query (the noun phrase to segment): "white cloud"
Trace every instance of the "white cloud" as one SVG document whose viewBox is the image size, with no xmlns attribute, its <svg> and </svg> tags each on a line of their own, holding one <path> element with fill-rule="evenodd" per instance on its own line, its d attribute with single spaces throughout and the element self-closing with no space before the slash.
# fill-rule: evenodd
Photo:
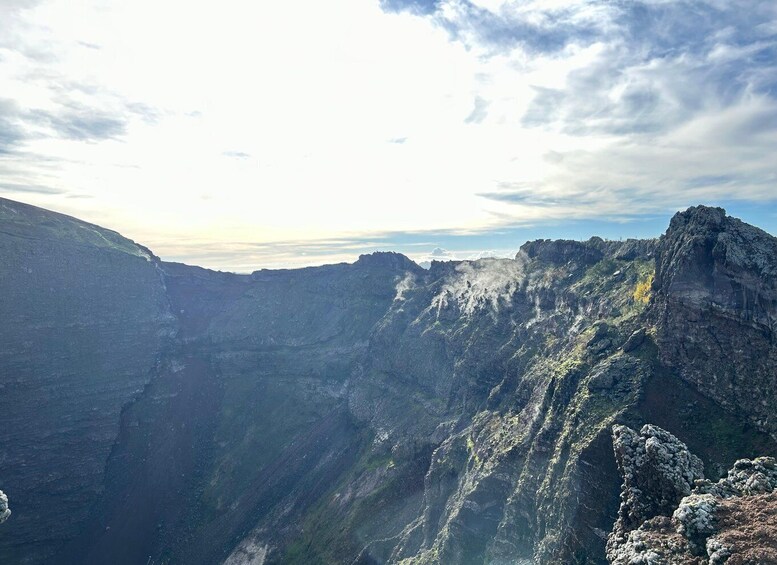
<svg viewBox="0 0 777 565">
<path fill-rule="evenodd" d="M 433 257 L 439 258 L 440 257 L 446 257 L 444 258 L 451 257 L 451 256 L 450 252 L 442 248 L 438 247 L 437 247 L 432 250 L 431 255 Z"/>
<path fill-rule="evenodd" d="M 459 263 L 454 272 L 446 277 L 444 284 L 429 306 L 429 311 L 434 311 L 438 317 L 440 312 L 455 305 L 463 315 L 470 316 L 481 310 L 489 310 L 495 313 L 502 308 L 511 307 L 514 294 L 520 289 L 524 279 L 524 266 L 522 262 L 510 259 L 483 259 L 476 261 Z"/>
<path fill-rule="evenodd" d="M 409 230 L 476 230 L 570 218 L 615 217 L 652 212 L 712 198 L 773 199 L 777 165 L 771 159 L 777 130 L 775 39 L 777 15 L 769 3 L 752 2 L 744 9 L 698 3 L 696 21 L 687 21 L 682 3 L 519 2 L 500 0 L 444 0 L 433 15 L 382 12 L 377 1 L 227 2 L 219 5 L 178 1 L 84 0 L 75 11 L 70 0 L 17 0 L 1 4 L 0 32 L 0 169 L 2 194 L 66 212 L 111 227 L 152 246 L 162 256 L 239 269 L 297 261 L 309 242 Z M 330 259 L 355 258 L 356 249 L 337 246 Z M 192 241 L 208 251 L 197 256 Z M 327 254 L 317 247 L 315 263 Z M 275 244 L 255 250 L 254 243 Z"/>
</svg>

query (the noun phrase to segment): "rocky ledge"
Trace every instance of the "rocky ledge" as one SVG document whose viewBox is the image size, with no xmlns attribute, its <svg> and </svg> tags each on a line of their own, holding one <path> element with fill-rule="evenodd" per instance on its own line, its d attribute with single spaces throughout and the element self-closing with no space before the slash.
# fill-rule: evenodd
<svg viewBox="0 0 777 565">
<path fill-rule="evenodd" d="M 613 429 L 613 444 L 619 469 L 624 479 L 619 515 L 607 543 L 607 558 L 614 565 L 714 565 L 777 564 L 777 462 L 771 457 L 738 460 L 726 476 L 715 483 L 704 478 L 700 460 L 675 436 L 655 426 L 645 425 L 639 432 L 617 424 Z"/>
</svg>

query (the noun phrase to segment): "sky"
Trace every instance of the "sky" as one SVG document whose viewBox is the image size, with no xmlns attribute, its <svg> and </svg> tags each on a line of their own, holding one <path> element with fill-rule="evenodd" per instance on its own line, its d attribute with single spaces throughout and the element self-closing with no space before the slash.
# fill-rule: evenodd
<svg viewBox="0 0 777 565">
<path fill-rule="evenodd" d="M 59 211 L 115 230 L 147 246 L 164 259 L 241 272 L 355 260 L 360 253 L 393 249 L 418 260 L 512 255 L 524 241 L 538 238 L 655 237 L 664 231 L 673 212 L 695 204 L 723 205 L 730 213 L 777 234 L 777 3 L 772 1 L 392 0 L 219 1 L 143 0 L 0 0 L 0 196 Z"/>
</svg>

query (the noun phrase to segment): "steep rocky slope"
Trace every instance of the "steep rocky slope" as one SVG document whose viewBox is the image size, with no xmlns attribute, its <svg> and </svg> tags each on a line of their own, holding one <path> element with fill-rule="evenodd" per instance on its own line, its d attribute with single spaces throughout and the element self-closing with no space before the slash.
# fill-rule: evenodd
<svg viewBox="0 0 777 565">
<path fill-rule="evenodd" d="M 541 240 L 525 244 L 515 259 L 433 264 L 427 272 L 397 253 L 368 254 L 354 264 L 237 275 L 161 262 L 143 249 L 137 260 L 150 274 L 138 296 L 149 301 L 128 311 L 98 300 L 81 313 L 65 312 L 95 325 L 126 318 L 127 331 L 113 334 L 110 373 L 94 372 L 99 391 L 116 388 L 115 397 L 69 400 L 66 406 L 93 426 L 92 406 L 105 413 L 106 448 L 96 448 L 85 435 L 49 442 L 76 468 L 79 453 L 88 453 L 101 474 L 66 533 L 37 530 L 38 540 L 27 547 L 9 530 L 28 500 L 45 492 L 34 472 L 0 463 L 1 486 L 13 496 L 14 516 L 0 531 L 0 541 L 8 547 L 23 547 L 29 563 L 39 563 L 56 547 L 58 563 L 116 563 L 606 563 L 605 543 L 619 512 L 620 477 L 611 442 L 611 426 L 655 423 L 699 455 L 692 468 L 716 479 L 737 460 L 775 453 L 775 239 L 714 209 L 698 207 L 676 215 L 662 240 L 610 242 L 595 238 L 585 242 Z M 3 259 L 36 253 L 54 274 L 50 287 L 77 294 L 135 292 L 132 275 L 113 278 L 82 271 L 87 281 L 63 279 L 61 261 L 36 239 L 21 252 L 17 240 L 3 234 Z M 5 203 L 23 215 L 34 234 L 58 215 Z M 28 307 L 29 338 L 42 344 L 45 313 Z M 33 365 L 26 378 L 57 379 L 55 366 Z M 22 454 L 34 467 L 50 472 L 47 458 L 29 450 Z M 30 407 L 46 394 L 32 387 L 16 400 Z M 133 343 L 135 327 L 145 319 L 147 346 Z M 76 342 L 73 351 L 88 365 L 89 343 Z M 49 484 L 73 489 L 64 468 Z M 24 285 L 7 286 L 17 303 L 27 300 Z M 75 235 L 62 232 L 60 246 L 70 246 Z M 9 357 L 2 370 L 30 358 Z M 113 249 L 93 251 L 117 262 Z M 629 528 L 645 520 L 635 514 Z"/>
<path fill-rule="evenodd" d="M 174 325 L 160 272 L 152 253 L 113 232 L 60 215 L 0 198 L 0 399 L 0 486 L 14 499 L 14 515 L 0 530 L 0 563 L 47 563 L 65 540 L 75 535 L 102 490 L 105 463 L 116 438 L 117 424 L 122 408 L 138 395 L 149 381 L 165 341 L 172 336 Z"/>
<path fill-rule="evenodd" d="M 358 357 L 364 355 L 370 331 L 395 298 L 397 284 L 409 274 L 421 269 L 399 254 L 380 254 L 361 258 L 357 263 L 291 271 L 260 272 L 242 276 L 216 273 L 180 265 L 162 264 L 171 303 L 181 322 L 179 341 L 167 353 L 157 376 L 140 399 L 124 412 L 118 440 L 106 472 L 107 492 L 90 525 L 66 554 L 73 563 L 135 563 L 147 559 L 185 563 L 216 563 L 224 559 L 250 528 L 269 529 L 276 545 L 299 535 L 298 524 L 312 503 L 353 465 L 366 434 L 353 423 L 346 406 L 347 381 Z"/>
</svg>

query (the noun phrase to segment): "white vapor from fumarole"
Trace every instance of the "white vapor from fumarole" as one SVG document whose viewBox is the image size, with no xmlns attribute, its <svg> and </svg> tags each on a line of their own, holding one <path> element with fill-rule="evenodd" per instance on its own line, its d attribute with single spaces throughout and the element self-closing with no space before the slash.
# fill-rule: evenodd
<svg viewBox="0 0 777 565">
<path fill-rule="evenodd" d="M 408 272 L 398 283 L 396 287 L 396 293 L 394 301 L 405 301 L 405 294 L 411 290 L 416 286 L 416 280 L 413 274 Z"/>
<path fill-rule="evenodd" d="M 525 277 L 524 261 L 505 259 L 481 259 L 476 261 L 462 263 L 456 266 L 454 273 L 448 277 L 440 291 L 432 300 L 430 308 L 436 311 L 438 318 L 441 311 L 455 304 L 463 316 L 470 316 L 485 309 L 489 309 L 496 314 L 501 308 L 509 305 L 514 294 L 519 291 Z"/>
</svg>

